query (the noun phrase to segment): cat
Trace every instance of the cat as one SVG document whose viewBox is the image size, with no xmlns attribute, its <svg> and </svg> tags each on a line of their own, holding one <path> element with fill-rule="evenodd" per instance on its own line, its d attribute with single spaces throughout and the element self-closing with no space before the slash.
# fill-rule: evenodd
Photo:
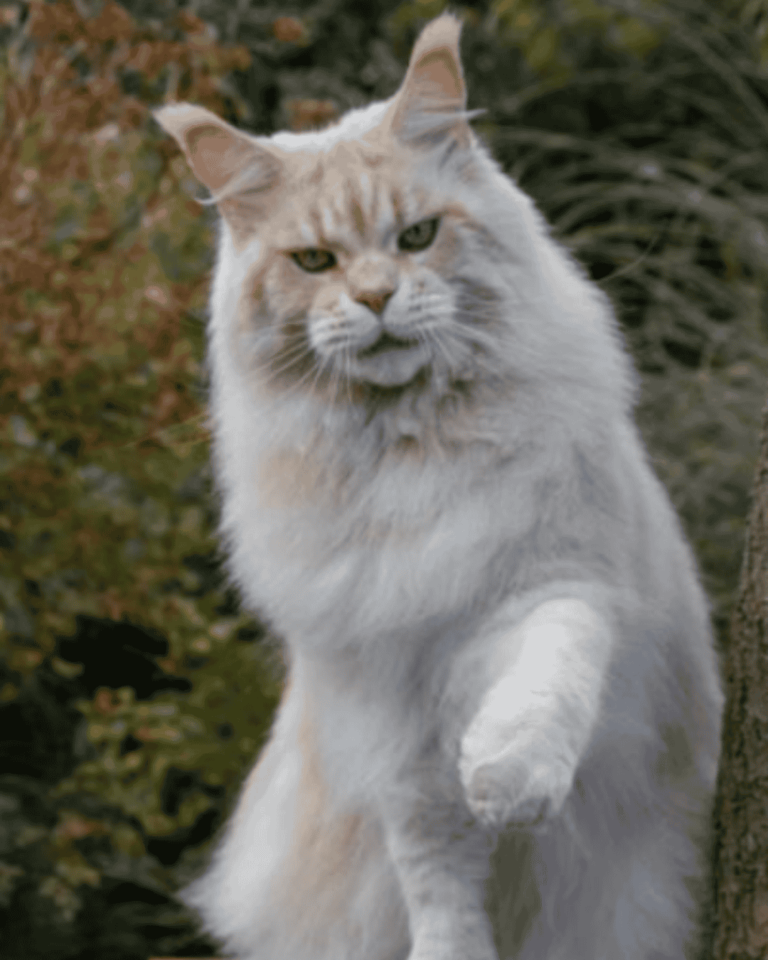
<svg viewBox="0 0 768 960">
<path fill-rule="evenodd" d="M 389 100 L 351 111 L 325 130 L 260 137 L 245 134 L 199 106 L 169 103 L 155 116 L 175 139 L 221 214 L 209 333 L 214 460 L 222 502 L 221 530 L 242 596 L 285 638 L 288 679 L 271 737 L 251 774 L 207 872 L 181 894 L 228 953 L 242 960 L 677 960 L 696 942 L 696 908 L 720 738 L 721 695 L 708 611 L 692 556 L 667 496 L 651 469 L 632 417 L 636 385 L 609 303 L 550 236 L 532 202 L 506 177 L 470 128 L 456 18 L 446 13 L 427 25 L 416 42 L 402 86 Z"/>
</svg>

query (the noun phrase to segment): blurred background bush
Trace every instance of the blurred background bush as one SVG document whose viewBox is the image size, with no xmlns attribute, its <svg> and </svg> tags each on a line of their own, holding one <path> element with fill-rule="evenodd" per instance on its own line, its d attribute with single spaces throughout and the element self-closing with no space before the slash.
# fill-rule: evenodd
<svg viewBox="0 0 768 960">
<path fill-rule="evenodd" d="M 280 5 L 248 0 L 35 0 L 0 4 L 0 710 L 0 940 L 4 960 L 141 960 L 153 954 L 208 956 L 215 952 L 171 894 L 199 868 L 268 729 L 283 675 L 278 647 L 263 626 L 242 611 L 222 572 L 208 462 L 203 334 L 213 220 L 176 149 L 151 121 L 150 108 L 169 99 L 191 99 L 256 132 L 310 128 L 397 88 L 416 32 L 445 6 L 443 0 L 300 0 Z M 466 22 L 462 43 L 472 106 L 488 109 L 475 126 L 508 170 L 537 201 L 560 238 L 613 299 L 644 383 L 639 416 L 655 465 L 673 496 L 698 553 L 721 639 L 735 586 L 768 362 L 768 0 L 478 0 L 455 8 Z"/>
</svg>

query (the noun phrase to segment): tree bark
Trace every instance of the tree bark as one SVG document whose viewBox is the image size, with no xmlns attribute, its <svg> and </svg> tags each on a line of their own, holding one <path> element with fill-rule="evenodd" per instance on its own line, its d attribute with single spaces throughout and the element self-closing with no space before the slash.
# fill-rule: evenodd
<svg viewBox="0 0 768 960">
<path fill-rule="evenodd" d="M 731 624 L 729 643 L 723 665 L 726 700 L 723 722 L 722 747 L 715 805 L 713 960 L 754 960 L 768 958 L 768 405 L 763 412 L 760 454 L 757 465 L 737 602 Z"/>
</svg>

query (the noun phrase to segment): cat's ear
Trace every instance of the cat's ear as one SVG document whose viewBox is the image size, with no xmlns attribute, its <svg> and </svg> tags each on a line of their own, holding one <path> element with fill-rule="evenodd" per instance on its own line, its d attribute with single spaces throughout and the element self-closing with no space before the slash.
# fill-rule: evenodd
<svg viewBox="0 0 768 960">
<path fill-rule="evenodd" d="M 210 192 L 212 197 L 238 236 L 247 234 L 249 225 L 264 215 L 267 198 L 280 179 L 281 163 L 276 155 L 205 108 L 185 103 L 169 104 L 154 112 L 155 119 L 179 143 L 195 175 Z"/>
<path fill-rule="evenodd" d="M 414 47 L 406 76 L 395 98 L 392 128 L 394 135 L 407 142 L 435 145 L 443 140 L 458 139 L 465 146 L 469 141 L 468 115 L 466 109 L 466 92 L 459 50 L 460 20 L 449 14 L 444 14 L 427 25 L 420 35 Z"/>
<path fill-rule="evenodd" d="M 206 186 L 215 199 L 222 192 L 229 194 L 233 191 L 227 189 L 239 180 L 247 169 L 251 174 L 252 188 L 261 180 L 266 186 L 278 175 L 280 165 L 274 156 L 250 137 L 244 134 L 205 108 L 185 103 L 176 103 L 164 107 L 154 112 L 154 117 L 161 126 L 177 140 L 197 178 Z"/>
</svg>

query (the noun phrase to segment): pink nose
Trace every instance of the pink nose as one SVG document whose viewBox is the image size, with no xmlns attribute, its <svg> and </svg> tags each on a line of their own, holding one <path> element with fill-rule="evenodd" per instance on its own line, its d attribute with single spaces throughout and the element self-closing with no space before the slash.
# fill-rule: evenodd
<svg viewBox="0 0 768 960">
<path fill-rule="evenodd" d="M 383 291 L 369 291 L 360 293 L 355 297 L 356 301 L 365 305 L 376 314 L 381 314 L 392 294 L 391 291 L 381 292 Z"/>
</svg>

